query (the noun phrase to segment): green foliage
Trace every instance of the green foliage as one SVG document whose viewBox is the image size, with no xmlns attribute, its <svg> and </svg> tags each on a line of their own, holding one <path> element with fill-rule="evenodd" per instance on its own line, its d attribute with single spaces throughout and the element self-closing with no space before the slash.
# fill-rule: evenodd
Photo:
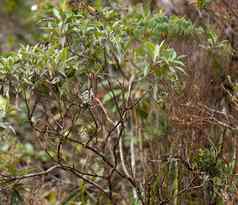
<svg viewBox="0 0 238 205">
<path fill-rule="evenodd" d="M 232 49 L 230 43 L 229 45 L 229 41 L 225 40 L 220 41 L 217 34 L 213 31 L 208 31 L 207 36 L 207 46 L 201 46 L 204 48 L 210 51 L 211 52 L 219 52 L 224 55 L 230 56 L 232 53 Z"/>
<path fill-rule="evenodd" d="M 118 72 L 121 68 L 125 72 L 134 73 L 146 77 L 150 72 L 159 78 L 173 81 L 178 79 L 179 73 L 184 73 L 184 65 L 182 61 L 183 56 L 179 56 L 173 49 L 166 45 L 166 40 L 162 41 L 158 38 L 163 31 L 153 23 L 160 25 L 160 19 L 165 18 L 161 15 L 157 16 L 144 17 L 133 14 L 123 17 L 115 11 L 105 9 L 101 11 L 103 16 L 99 19 L 91 16 L 83 12 L 78 12 L 64 11 L 54 8 L 52 10 L 52 18 L 45 17 L 43 23 L 43 28 L 45 32 L 45 39 L 48 45 L 38 44 L 34 46 L 23 46 L 17 53 L 6 58 L 1 58 L 1 69 L 2 77 L 10 75 L 16 79 L 15 83 L 18 83 L 18 90 L 28 88 L 35 89 L 39 89 L 42 94 L 48 90 L 52 86 L 57 86 L 62 95 L 67 86 L 67 80 L 91 72 L 102 73 L 112 65 Z M 171 17 L 170 20 L 166 17 L 166 28 L 175 27 L 172 25 L 180 25 L 178 17 Z M 173 32 L 184 35 L 192 32 L 180 33 L 186 30 L 181 26 Z M 152 27 L 157 29 L 146 36 L 145 33 L 149 32 Z M 134 63 L 134 69 L 128 66 L 128 61 Z M 138 18 L 147 18 L 139 22 Z M 181 23 L 186 24 L 184 19 L 181 19 Z M 143 21 L 148 21 L 148 25 L 143 23 Z M 133 46 L 136 42 L 139 46 Z M 187 22 L 190 28 L 191 23 Z M 132 24 L 134 29 L 131 32 Z M 195 30 L 191 28 L 187 30 Z"/>
<path fill-rule="evenodd" d="M 2 7 L 3 11 L 7 13 L 8 14 L 14 14 L 14 13 L 18 15 L 23 15 L 27 16 L 27 12 L 29 16 L 30 9 L 29 6 L 30 1 L 29 3 L 29 1 L 19 0 L 3 0 L 3 5 Z M 25 10 L 25 13 L 22 11 Z"/>
<path fill-rule="evenodd" d="M 35 150 L 32 144 L 28 142 L 26 143 L 21 143 L 11 136 L 8 136 L 4 135 L 6 136 L 1 136 L 0 151 L 0 166 L 1 170 L 12 175 L 17 175 L 31 172 L 32 170 L 27 167 L 24 167 L 24 166 L 20 169 L 19 165 L 24 164 L 29 165 L 33 163 L 32 160 L 38 160 L 44 162 L 46 162 L 49 158 L 47 154 L 43 151 L 39 151 Z"/>
<path fill-rule="evenodd" d="M 85 7 L 74 9 L 66 7 L 66 1 L 61 1 L 58 8 L 48 4 L 39 12 L 42 41 L 34 45 L 22 45 L 19 50 L 0 57 L 0 124 L 1 132 L 0 155 L 0 169 L 12 176 L 22 176 L 30 173 L 38 166 L 48 162 L 59 165 L 64 171 L 73 175 L 76 180 L 71 180 L 67 174 L 62 182 L 77 185 L 73 192 L 65 194 L 62 204 L 73 204 L 79 202 L 83 204 L 110 204 L 119 197 L 118 190 L 126 192 L 127 196 L 134 195 L 128 200 L 133 204 L 140 204 L 150 193 L 153 199 L 147 204 L 159 204 L 164 196 L 165 202 L 179 203 L 179 198 L 183 191 L 192 190 L 193 182 L 184 183 L 192 178 L 188 170 L 197 171 L 198 178 L 204 182 L 200 187 L 205 188 L 211 181 L 220 194 L 230 178 L 232 165 L 225 164 L 214 147 L 210 149 L 200 149 L 193 159 L 192 168 L 188 159 L 183 160 L 179 157 L 190 152 L 185 148 L 177 152 L 177 143 L 183 148 L 183 135 L 176 135 L 177 128 L 171 123 L 175 108 L 177 98 L 173 97 L 182 91 L 185 79 L 189 76 L 185 62 L 189 57 L 178 53 L 176 48 L 171 46 L 171 41 L 198 42 L 205 38 L 202 48 L 214 59 L 216 64 L 222 67 L 220 62 L 229 59 L 232 53 L 229 42 L 221 41 L 215 32 L 206 32 L 185 18 L 176 16 L 165 16 L 162 12 L 155 14 L 136 7 L 124 14 L 118 9 L 108 7 L 101 1 L 96 2 L 97 11 L 91 12 Z M 23 200 L 19 192 L 12 183 L 11 203 L 16 204 Z M 43 196 L 52 204 L 57 204 L 57 191 L 51 190 Z M 4 179 L 1 184 L 5 186 L 9 181 Z M 9 11 L 16 8 L 9 3 Z M 124 139 L 128 140 L 118 147 L 119 143 Z M 144 185 L 146 178 L 153 180 Z M 205 3 L 201 0 L 201 8 L 205 8 Z M 186 174 L 183 169 L 184 163 L 187 167 Z M 147 171 L 145 166 L 153 164 Z M 130 166 L 129 173 L 125 168 Z M 185 99 L 183 103 L 190 104 Z M 152 172 L 158 171 L 158 176 Z"/>
<path fill-rule="evenodd" d="M 201 35 L 202 31 L 204 30 L 200 27 L 195 27 L 191 21 L 186 19 L 182 17 L 174 16 L 167 17 L 161 12 L 153 15 L 153 16 L 149 13 L 139 10 L 132 10 L 130 14 L 129 14 L 131 18 L 127 18 L 126 16 L 125 20 L 128 22 L 126 23 L 131 25 L 130 30 L 129 30 L 137 40 L 142 40 L 143 42 L 145 38 L 149 37 L 155 41 L 161 40 L 165 37 L 169 37 L 171 39 L 176 38 L 174 39 L 183 38 L 190 38 Z M 143 38 L 140 37 L 145 37 Z"/>
<path fill-rule="evenodd" d="M 12 55 L 7 53 L 17 49 L 21 43 L 34 43 L 35 41 L 40 39 L 40 33 L 36 25 L 33 21 L 35 12 L 31 8 L 34 4 L 35 0 L 2 0 L 0 10 L 1 19 L 0 28 L 1 32 L 0 47 L 0 51 L 1 55 Z"/>
<path fill-rule="evenodd" d="M 220 176 L 220 175 L 222 172 L 223 166 L 222 168 L 222 163 L 221 161 L 217 159 L 217 155 L 215 151 L 213 150 L 203 149 L 205 150 L 199 150 L 198 154 L 197 155 L 194 160 L 195 160 L 198 169 L 199 169 L 204 172 L 211 177 Z"/>
<path fill-rule="evenodd" d="M 20 205 L 24 204 L 24 201 L 22 197 L 18 191 L 17 190 L 13 190 L 13 191 L 11 195 L 11 200 L 10 205 Z"/>
<path fill-rule="evenodd" d="M 212 1 L 215 1 L 213 0 L 197 0 L 197 4 L 199 9 L 206 9 Z"/>
</svg>

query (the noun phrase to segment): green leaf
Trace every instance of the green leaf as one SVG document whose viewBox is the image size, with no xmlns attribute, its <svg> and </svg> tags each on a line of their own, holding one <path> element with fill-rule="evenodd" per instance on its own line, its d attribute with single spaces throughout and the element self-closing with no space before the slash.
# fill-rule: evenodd
<svg viewBox="0 0 238 205">
<path fill-rule="evenodd" d="M 9 150 L 10 146 L 9 144 L 5 143 L 4 144 L 0 144 L 0 152 L 7 152 Z"/>
<path fill-rule="evenodd" d="M 155 63 L 157 58 L 158 56 L 159 58 L 161 47 L 163 46 L 164 42 L 163 40 L 160 45 L 156 45 L 154 51 L 153 63 Z"/>
<path fill-rule="evenodd" d="M 34 148 L 32 144 L 28 143 L 27 142 L 24 146 L 25 152 L 27 155 L 33 155 L 34 153 Z"/>
<path fill-rule="evenodd" d="M 113 94 L 116 96 L 120 95 L 122 91 L 119 89 L 118 90 L 114 90 L 107 93 L 103 98 L 103 103 L 105 103 L 113 99 Z"/>
<path fill-rule="evenodd" d="M 61 20 L 61 16 L 59 10 L 55 8 L 54 7 L 52 11 L 54 15 L 57 19 Z"/>
<path fill-rule="evenodd" d="M 183 68 L 179 66 L 174 67 L 181 72 L 185 74 L 187 74 Z"/>
<path fill-rule="evenodd" d="M 146 51 L 149 56 L 153 59 L 153 58 L 155 54 L 155 46 L 156 48 L 155 44 L 149 41 L 148 40 L 145 44 Z"/>
<path fill-rule="evenodd" d="M 78 188 L 77 190 L 76 190 L 68 195 L 64 200 L 61 205 L 69 205 L 70 201 L 71 203 L 80 193 Z"/>
<path fill-rule="evenodd" d="M 143 72 L 144 76 L 144 77 L 148 75 L 150 67 L 149 63 L 148 65 L 147 63 L 144 68 L 144 74 Z"/>
<path fill-rule="evenodd" d="M 23 199 L 20 194 L 17 190 L 13 190 L 12 194 L 11 195 L 11 201 L 10 205 L 23 205 L 24 203 Z"/>
</svg>

